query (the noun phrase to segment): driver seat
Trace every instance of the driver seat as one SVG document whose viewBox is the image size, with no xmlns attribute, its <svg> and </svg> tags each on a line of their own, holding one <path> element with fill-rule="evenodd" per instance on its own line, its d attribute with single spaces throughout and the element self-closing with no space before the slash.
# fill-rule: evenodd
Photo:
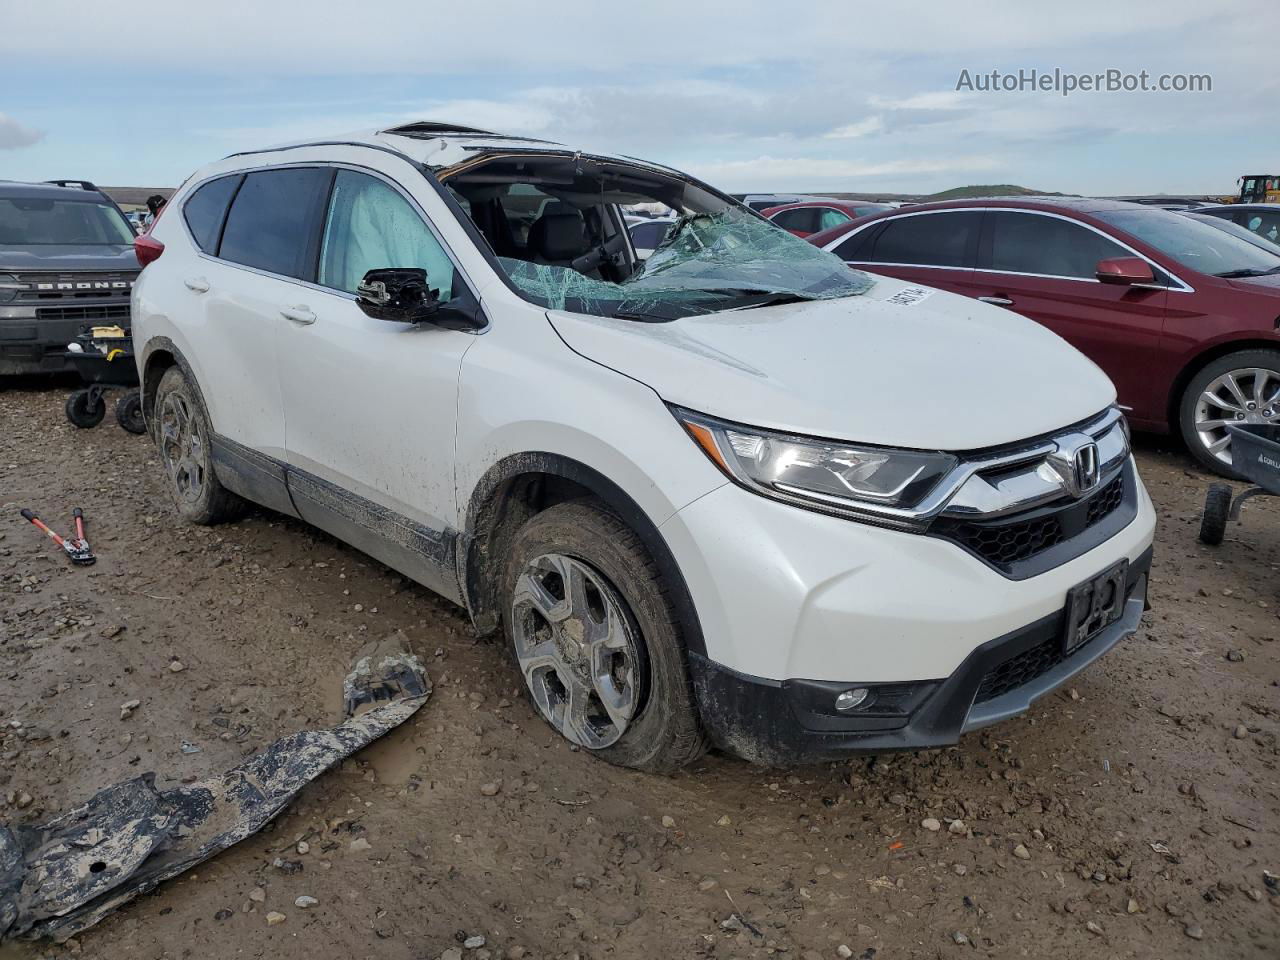
<svg viewBox="0 0 1280 960">
<path fill-rule="evenodd" d="M 570 267 L 573 260 L 586 253 L 591 249 L 585 222 L 580 212 L 574 209 L 565 210 L 562 204 L 556 211 L 544 213 L 530 227 L 527 242 L 527 250 L 533 263 Z"/>
</svg>

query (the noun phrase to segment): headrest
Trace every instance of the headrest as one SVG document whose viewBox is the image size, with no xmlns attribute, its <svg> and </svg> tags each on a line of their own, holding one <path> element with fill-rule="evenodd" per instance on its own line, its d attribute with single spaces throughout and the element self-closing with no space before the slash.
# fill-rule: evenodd
<svg viewBox="0 0 1280 960">
<path fill-rule="evenodd" d="M 568 213 L 547 213 L 536 220 L 530 229 L 528 244 L 535 254 L 549 261 L 571 260 L 586 252 L 589 247 L 584 221 L 579 213 L 575 211 Z"/>
</svg>

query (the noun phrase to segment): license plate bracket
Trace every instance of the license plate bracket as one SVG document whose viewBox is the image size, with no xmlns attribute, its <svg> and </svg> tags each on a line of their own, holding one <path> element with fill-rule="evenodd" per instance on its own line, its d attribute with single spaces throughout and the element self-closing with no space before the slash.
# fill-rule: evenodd
<svg viewBox="0 0 1280 960">
<path fill-rule="evenodd" d="M 1119 619 L 1125 606 L 1127 577 L 1129 562 L 1125 559 L 1070 590 L 1067 596 L 1065 626 L 1063 637 L 1063 655 L 1068 656 L 1092 639 L 1104 628 Z"/>
</svg>

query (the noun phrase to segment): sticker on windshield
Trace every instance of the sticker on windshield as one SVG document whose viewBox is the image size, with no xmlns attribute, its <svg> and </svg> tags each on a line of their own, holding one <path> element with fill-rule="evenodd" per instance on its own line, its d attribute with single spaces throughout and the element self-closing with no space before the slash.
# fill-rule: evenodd
<svg viewBox="0 0 1280 960">
<path fill-rule="evenodd" d="M 901 305 L 913 305 L 926 299 L 936 292 L 934 289 L 916 286 L 903 288 L 891 297 L 887 298 L 885 302 Z"/>
</svg>

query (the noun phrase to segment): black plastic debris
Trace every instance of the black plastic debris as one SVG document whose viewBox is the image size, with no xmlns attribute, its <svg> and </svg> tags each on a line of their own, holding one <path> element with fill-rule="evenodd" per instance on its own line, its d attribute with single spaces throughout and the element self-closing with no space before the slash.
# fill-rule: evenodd
<svg viewBox="0 0 1280 960">
<path fill-rule="evenodd" d="M 431 686 L 422 667 L 410 653 L 379 651 L 359 659 L 344 683 L 347 719 L 334 728 L 296 733 L 277 740 L 264 751 L 220 775 L 169 790 L 156 790 L 153 772 L 107 787 L 79 806 L 40 826 L 0 827 L 0 941 L 49 937 L 60 942 L 91 926 L 122 905 L 258 831 L 280 813 L 308 782 L 406 720 L 427 700 Z"/>
</svg>

